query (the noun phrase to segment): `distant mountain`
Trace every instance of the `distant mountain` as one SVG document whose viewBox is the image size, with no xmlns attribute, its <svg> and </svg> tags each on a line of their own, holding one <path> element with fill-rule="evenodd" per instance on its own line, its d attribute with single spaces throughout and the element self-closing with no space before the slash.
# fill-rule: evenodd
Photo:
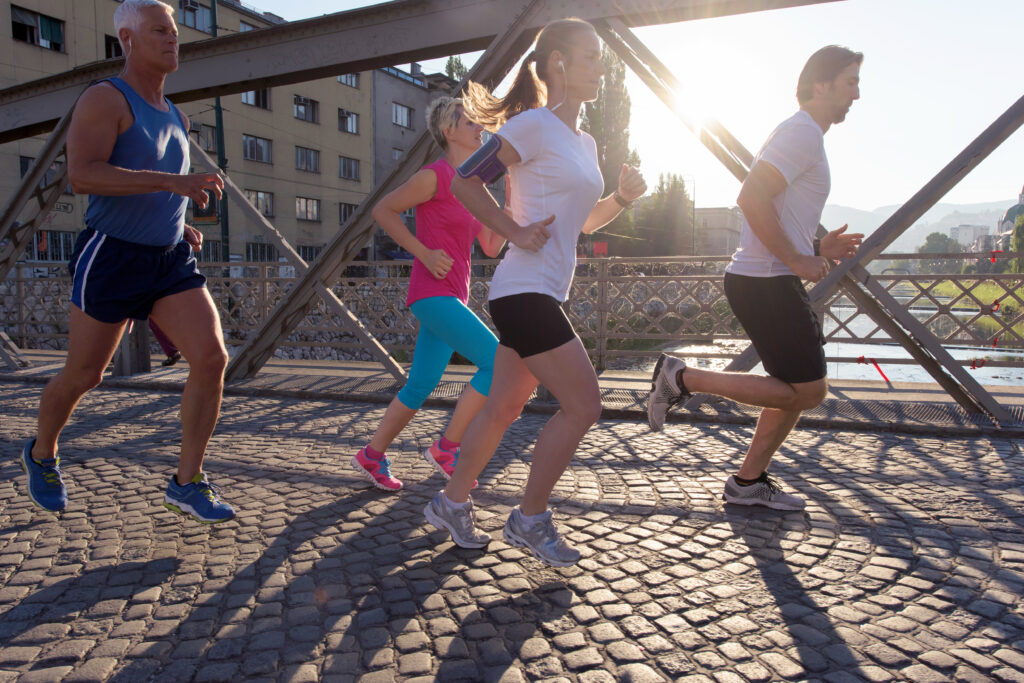
<svg viewBox="0 0 1024 683">
<path fill-rule="evenodd" d="M 951 227 L 963 224 L 987 225 L 994 231 L 997 223 L 1007 209 L 1017 203 L 1016 197 L 1003 201 L 968 204 L 957 204 L 939 203 L 926 212 L 920 219 L 898 237 L 885 251 L 892 253 L 914 252 L 924 242 L 927 235 L 933 232 L 940 232 L 949 236 Z M 895 205 L 881 207 L 871 211 L 835 205 L 827 205 L 823 211 L 822 224 L 830 230 L 848 223 L 850 232 L 863 232 L 866 236 L 872 233 L 900 207 Z"/>
</svg>

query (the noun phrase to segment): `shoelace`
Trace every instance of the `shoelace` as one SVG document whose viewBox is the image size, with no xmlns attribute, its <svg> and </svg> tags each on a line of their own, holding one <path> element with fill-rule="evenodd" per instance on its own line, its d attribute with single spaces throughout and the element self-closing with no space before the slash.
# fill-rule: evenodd
<svg viewBox="0 0 1024 683">
<path fill-rule="evenodd" d="M 209 482 L 204 479 L 196 484 L 197 488 L 200 492 L 203 495 L 211 502 L 217 502 L 216 497 L 219 493 L 221 489 L 220 487 Z"/>
<path fill-rule="evenodd" d="M 758 494 L 766 500 L 770 500 L 775 494 L 781 492 L 781 485 L 779 480 L 769 475 L 765 471 L 760 479 L 760 482 L 764 483 L 765 487 L 759 487 Z"/>
<path fill-rule="evenodd" d="M 42 469 L 41 475 L 46 483 L 50 488 L 59 488 L 62 484 L 62 475 L 59 469 L 59 461 L 55 460 L 50 460 L 46 462 L 51 464 L 38 463 Z"/>
<path fill-rule="evenodd" d="M 382 457 L 380 461 L 377 461 L 379 465 L 378 472 L 385 477 L 390 477 L 390 462 L 386 457 Z"/>
</svg>

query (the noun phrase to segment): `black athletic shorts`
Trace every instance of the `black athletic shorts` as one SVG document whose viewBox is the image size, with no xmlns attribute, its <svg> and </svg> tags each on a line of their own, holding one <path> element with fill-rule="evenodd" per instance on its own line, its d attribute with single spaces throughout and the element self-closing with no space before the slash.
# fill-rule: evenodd
<svg viewBox="0 0 1024 683">
<path fill-rule="evenodd" d="M 819 319 L 811 307 L 807 293 L 800 279 L 794 275 L 755 277 L 726 273 L 724 280 L 725 294 L 734 314 L 746 332 L 769 375 L 790 383 L 801 383 L 819 380 L 826 376 L 823 333 Z"/>
<path fill-rule="evenodd" d="M 488 302 L 490 315 L 499 334 L 499 343 L 512 349 L 524 358 L 557 348 L 576 337 L 576 333 L 557 300 L 549 295 L 537 293 L 523 293 L 498 298 Z"/>
</svg>

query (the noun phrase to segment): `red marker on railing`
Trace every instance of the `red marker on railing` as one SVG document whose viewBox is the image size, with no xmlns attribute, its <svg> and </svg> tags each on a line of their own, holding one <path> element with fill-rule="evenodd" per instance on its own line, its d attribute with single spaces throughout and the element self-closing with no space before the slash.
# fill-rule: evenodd
<svg viewBox="0 0 1024 683">
<path fill-rule="evenodd" d="M 990 261 L 993 263 L 997 262 L 996 261 L 996 254 L 1003 253 L 1003 251 L 1001 250 L 991 250 L 990 253 Z"/>
<path fill-rule="evenodd" d="M 988 359 L 982 359 L 980 360 L 976 359 L 972 360 L 971 369 L 972 370 L 983 368 L 986 363 Z"/>
<path fill-rule="evenodd" d="M 889 379 L 882 370 L 878 363 L 874 358 L 866 359 L 865 356 L 860 356 L 858 359 L 858 364 L 867 364 L 869 360 L 874 366 L 883 379 L 887 384 L 891 384 Z"/>
<path fill-rule="evenodd" d="M 992 348 L 996 348 L 999 338 L 997 335 L 993 341 Z"/>
<path fill-rule="evenodd" d="M 991 306 L 990 311 L 992 313 L 993 313 L 997 312 L 1000 308 L 1000 303 L 998 297 L 997 300 L 996 298 Z"/>
</svg>

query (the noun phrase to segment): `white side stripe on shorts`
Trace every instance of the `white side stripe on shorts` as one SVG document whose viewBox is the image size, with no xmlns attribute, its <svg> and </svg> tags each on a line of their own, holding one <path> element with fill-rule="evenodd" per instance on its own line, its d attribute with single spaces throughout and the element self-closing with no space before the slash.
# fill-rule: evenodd
<svg viewBox="0 0 1024 683">
<path fill-rule="evenodd" d="M 87 250 L 89 246 L 98 236 L 99 240 L 91 254 L 88 261 L 85 265 L 85 270 L 82 275 L 81 302 L 81 310 L 86 313 L 86 288 L 87 280 L 91 267 L 102 244 L 105 239 L 105 234 L 96 232 L 83 251 Z"/>
</svg>

